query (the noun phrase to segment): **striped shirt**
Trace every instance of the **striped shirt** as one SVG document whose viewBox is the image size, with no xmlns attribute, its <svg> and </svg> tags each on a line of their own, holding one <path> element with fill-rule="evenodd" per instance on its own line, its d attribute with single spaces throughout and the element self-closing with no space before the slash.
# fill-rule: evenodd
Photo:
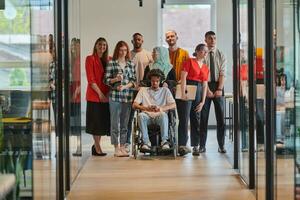
<svg viewBox="0 0 300 200">
<path fill-rule="evenodd" d="M 117 88 L 120 85 L 125 85 L 131 82 L 134 85 L 135 85 L 136 80 L 135 67 L 133 63 L 134 62 L 128 61 L 126 62 L 126 66 L 123 68 L 120 66 L 117 60 L 113 60 L 108 63 L 108 64 L 106 68 L 105 79 L 105 83 L 111 87 L 110 94 L 109 93 L 110 98 L 112 101 L 121 102 L 132 102 L 133 100 L 134 90 L 134 86 L 132 87 L 128 89 L 125 89 L 121 91 L 118 91 Z M 118 74 L 122 74 L 124 79 L 120 82 L 113 83 L 110 83 L 111 79 L 115 78 Z"/>
</svg>

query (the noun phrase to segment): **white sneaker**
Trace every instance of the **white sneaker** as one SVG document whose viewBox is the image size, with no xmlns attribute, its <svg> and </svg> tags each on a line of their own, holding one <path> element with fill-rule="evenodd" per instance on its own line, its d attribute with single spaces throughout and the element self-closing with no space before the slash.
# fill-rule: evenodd
<svg viewBox="0 0 300 200">
<path fill-rule="evenodd" d="M 114 155 L 116 157 L 122 157 L 123 154 L 119 147 L 117 148 L 115 148 Z"/>
<path fill-rule="evenodd" d="M 130 144 L 126 143 L 124 149 L 125 147 L 125 150 L 128 154 L 130 151 Z"/>
<path fill-rule="evenodd" d="M 151 149 L 151 145 L 147 144 L 143 144 L 141 148 L 143 150 L 150 151 Z"/>
<path fill-rule="evenodd" d="M 126 147 L 120 147 L 120 152 L 121 150 L 122 154 L 120 157 L 129 157 L 129 155 L 125 148 Z"/>
<path fill-rule="evenodd" d="M 170 149 L 170 146 L 168 142 L 167 141 L 163 141 L 162 143 L 161 141 L 161 148 L 164 150 Z"/>
</svg>

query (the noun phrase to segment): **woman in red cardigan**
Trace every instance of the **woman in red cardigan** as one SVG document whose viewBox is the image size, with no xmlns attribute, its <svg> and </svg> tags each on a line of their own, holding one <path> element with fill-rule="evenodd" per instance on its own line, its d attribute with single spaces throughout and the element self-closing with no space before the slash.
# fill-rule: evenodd
<svg viewBox="0 0 300 200">
<path fill-rule="evenodd" d="M 94 143 L 92 147 L 92 155 L 97 156 L 104 156 L 107 154 L 102 151 L 100 144 L 101 136 L 109 135 L 110 127 L 110 115 L 109 110 L 108 97 L 109 87 L 103 83 L 105 70 L 108 60 L 108 45 L 105 39 L 100 37 L 96 40 L 93 51 L 92 55 L 87 56 L 85 65 L 88 84 L 87 88 L 86 97 L 87 102 L 86 119 L 86 132 L 93 135 Z"/>
</svg>

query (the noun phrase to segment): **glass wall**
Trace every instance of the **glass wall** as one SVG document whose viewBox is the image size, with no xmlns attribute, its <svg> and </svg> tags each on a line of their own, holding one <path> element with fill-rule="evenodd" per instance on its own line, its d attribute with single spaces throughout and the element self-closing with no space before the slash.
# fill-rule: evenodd
<svg viewBox="0 0 300 200">
<path fill-rule="evenodd" d="M 256 58 L 256 139 L 257 144 L 256 149 L 256 185 L 257 199 L 266 199 L 266 197 L 271 197 L 270 193 L 274 192 L 274 199 L 296 199 L 294 193 L 294 184 L 295 178 L 294 173 L 295 167 L 294 163 L 295 149 L 295 141 L 297 122 L 296 112 L 297 98 L 295 98 L 295 89 L 297 92 L 297 54 L 297 46 L 300 39 L 296 39 L 297 35 L 295 16 L 297 16 L 296 8 L 299 6 L 298 2 L 290 0 L 281 0 L 273 1 L 273 13 L 269 13 L 268 19 L 273 16 L 273 27 L 272 38 L 274 45 L 272 50 L 274 70 L 270 73 L 274 79 L 272 86 L 274 93 L 274 112 L 266 109 L 266 93 L 268 93 L 265 88 L 268 81 L 266 77 L 265 53 L 268 39 L 265 38 L 266 32 L 266 11 L 265 9 L 266 1 L 257 0 L 255 12 Z M 270 159 L 272 151 L 270 146 L 266 146 L 266 137 L 271 138 L 274 136 L 274 168 L 274 172 L 266 167 L 266 158 Z M 266 116 L 272 116 L 275 128 L 273 133 L 271 130 L 266 130 Z M 269 175 L 273 176 L 274 183 L 274 187 L 269 191 L 271 183 L 266 181 Z M 267 147 L 270 150 L 266 151 Z"/>
<path fill-rule="evenodd" d="M 14 175 L 16 180 L 15 187 L 14 198 L 23 197 L 32 197 L 33 181 L 32 179 L 33 175 L 32 159 L 33 160 L 32 142 L 31 97 L 31 67 L 30 69 L 31 59 L 30 16 L 31 10 L 29 5 L 29 1 L 12 1 L 5 1 L 5 9 L 0 11 L 0 75 L 1 79 L 0 86 L 0 115 L 1 119 L 0 134 L 0 173 L 9 174 Z"/>
<path fill-rule="evenodd" d="M 294 20 L 294 41 L 295 49 L 294 47 L 295 55 L 295 91 L 294 95 L 295 101 L 295 139 L 296 149 L 295 147 L 296 154 L 295 159 L 296 157 L 295 164 L 295 199 L 298 200 L 300 199 L 300 179 L 299 181 L 300 173 L 300 150 L 300 119 L 300 100 L 299 96 L 300 92 L 299 82 L 300 78 L 300 65 L 299 67 L 300 59 L 299 49 L 300 45 L 300 1 L 298 0 L 297 0 L 295 4 L 294 11 L 295 9 Z"/>
<path fill-rule="evenodd" d="M 294 199 L 294 155 L 295 151 L 294 147 L 295 129 L 295 105 L 294 101 L 295 83 L 295 59 L 294 36 L 294 10 L 293 1 L 289 0 L 277 0 L 276 4 L 275 13 L 276 18 L 275 25 L 275 35 L 274 37 L 276 46 L 274 48 L 275 71 L 276 89 L 276 106 L 275 117 L 276 129 L 275 142 L 276 146 L 275 150 L 276 156 L 276 167 L 275 171 L 276 181 L 276 199 L 280 200 L 283 199 Z"/>
<path fill-rule="evenodd" d="M 240 84 L 239 99 L 240 126 L 240 150 L 239 154 L 240 166 L 239 165 L 240 172 L 244 180 L 249 184 L 249 94 L 248 89 L 249 85 L 248 78 L 248 65 L 249 67 L 248 58 L 248 50 L 249 46 L 248 41 L 248 5 L 247 0 L 240 0 L 239 3 L 239 32 L 240 36 L 239 55 L 239 80 Z"/>
<path fill-rule="evenodd" d="M 264 83 L 265 71 L 265 29 L 266 24 L 265 19 L 265 0 L 256 0 L 255 13 L 255 52 L 256 90 L 256 114 L 255 112 L 256 120 L 256 193 L 257 199 L 261 200 L 265 199 L 266 187 L 266 167 L 265 144 L 265 87 Z"/>
<path fill-rule="evenodd" d="M 13 174 L 16 178 L 14 198 L 21 199 L 30 199 L 34 197 L 37 199 L 55 199 L 56 195 L 56 178 L 55 139 L 53 110 L 51 106 L 49 71 L 55 62 L 53 37 L 54 31 L 54 10 L 53 1 L 48 0 L 40 1 L 31 1 L 5 0 L 5 10 L 0 10 L 0 73 L 1 78 L 0 87 L 0 117 L 1 121 L 0 132 L 0 173 L 5 173 Z"/>
<path fill-rule="evenodd" d="M 69 68 L 68 72 L 69 82 L 69 100 L 68 104 L 70 113 L 69 118 L 70 127 L 69 132 L 69 145 L 70 167 L 70 182 L 72 183 L 75 179 L 77 175 L 85 160 L 83 156 L 82 146 L 81 123 L 81 101 L 82 97 L 81 90 L 81 68 L 80 45 L 80 15 L 79 11 L 80 5 L 80 0 L 69 1 L 68 8 L 68 25 L 69 35 L 68 39 L 69 49 Z"/>
<path fill-rule="evenodd" d="M 55 116 L 56 112 L 55 103 L 55 80 L 56 56 L 55 50 L 56 50 L 54 27 L 54 1 L 31 1 L 31 36 L 32 44 L 31 55 L 32 61 L 31 70 L 32 88 L 31 86 L 32 96 L 32 116 L 33 128 L 32 132 L 33 138 L 33 153 L 34 163 L 33 161 L 34 171 L 33 175 L 34 179 L 34 199 L 43 199 L 47 198 L 52 199 L 56 199 L 56 149 Z"/>
</svg>

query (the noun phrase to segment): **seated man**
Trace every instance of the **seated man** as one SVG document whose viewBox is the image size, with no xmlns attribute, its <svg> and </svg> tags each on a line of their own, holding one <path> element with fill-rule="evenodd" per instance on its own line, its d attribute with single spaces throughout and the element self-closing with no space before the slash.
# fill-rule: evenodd
<svg viewBox="0 0 300 200">
<path fill-rule="evenodd" d="M 171 109 L 175 109 L 176 107 L 175 101 L 169 89 L 164 87 L 159 87 L 163 73 L 160 69 L 152 69 L 148 74 L 149 80 L 151 80 L 151 87 L 147 88 L 141 88 L 138 93 L 134 101 L 133 106 L 134 109 L 138 109 L 141 111 L 138 115 L 138 122 L 140 129 L 142 133 L 143 145 L 141 148 L 142 150 L 151 151 L 151 144 L 149 139 L 148 130 L 148 125 L 152 124 L 156 124 L 160 126 L 161 138 L 161 145 L 163 150 L 169 149 L 170 147 L 167 141 L 168 137 L 168 129 L 169 121 L 168 116 L 166 112 Z"/>
</svg>

